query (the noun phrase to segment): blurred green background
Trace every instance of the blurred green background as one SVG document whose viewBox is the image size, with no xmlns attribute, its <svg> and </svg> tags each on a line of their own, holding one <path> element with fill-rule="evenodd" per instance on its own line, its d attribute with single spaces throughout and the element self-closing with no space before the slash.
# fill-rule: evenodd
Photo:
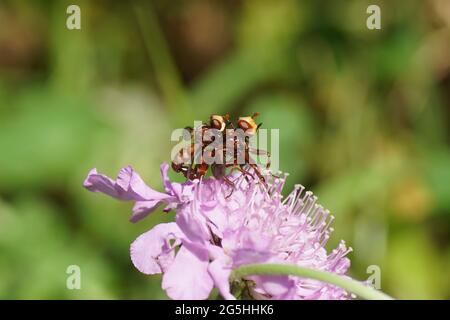
<svg viewBox="0 0 450 320">
<path fill-rule="evenodd" d="M 247 115 L 259 110 L 264 128 L 280 128 L 280 169 L 290 173 L 286 194 L 294 183 L 301 183 L 318 195 L 321 203 L 332 211 L 336 218 L 330 247 L 343 238 L 353 247 L 351 275 L 358 279 L 367 279 L 366 266 L 380 265 L 382 290 L 399 299 L 450 299 L 450 0 L 381 1 L 207 0 L 115 1 L 1 1 L 0 6 L 0 299 L 66 299 L 167 298 L 160 288 L 160 277 L 142 275 L 130 264 L 129 243 L 156 223 L 174 218 L 159 211 L 137 225 L 127 222 L 132 206 L 84 190 L 81 183 L 92 166 L 114 177 L 121 166 L 132 164 L 150 185 L 160 189 L 159 163 L 170 160 L 170 130 L 216 114 Z M 73 264 L 81 266 L 81 290 L 66 290 L 66 267 Z M 366 29 L 367 5 L 378 4 L 381 8 L 382 30 Z M 67 5 L 78 4 L 81 9 L 81 30 L 66 29 Z"/>
</svg>

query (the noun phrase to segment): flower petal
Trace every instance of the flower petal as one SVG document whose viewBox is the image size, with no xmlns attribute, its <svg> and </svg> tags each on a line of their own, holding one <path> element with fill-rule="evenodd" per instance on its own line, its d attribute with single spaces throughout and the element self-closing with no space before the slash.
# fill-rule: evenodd
<svg viewBox="0 0 450 320">
<path fill-rule="evenodd" d="M 245 264 L 266 262 L 273 257 L 273 253 L 270 249 L 271 239 L 268 237 L 255 231 L 249 229 L 245 227 L 241 227 L 240 229 L 234 231 L 228 230 L 225 231 L 222 241 L 223 248 L 228 251 L 233 260 L 233 266 L 239 266 Z"/>
<path fill-rule="evenodd" d="M 98 174 L 96 168 L 93 168 L 89 173 L 83 184 L 84 187 L 90 191 L 95 192 L 100 192 L 108 195 L 112 197 L 117 198 L 124 200 L 131 200 L 131 198 L 125 198 L 125 194 L 121 196 L 116 188 L 116 184 L 113 180 L 106 176 L 101 174 Z"/>
<path fill-rule="evenodd" d="M 124 194 L 130 195 L 135 200 L 165 200 L 171 197 L 168 194 L 159 192 L 147 186 L 140 176 L 135 172 L 131 166 L 126 167 L 121 169 L 118 176 L 117 181 L 117 186 L 123 190 Z"/>
<path fill-rule="evenodd" d="M 179 211 L 176 216 L 176 222 L 180 229 L 186 237 L 187 241 L 199 244 L 203 244 L 210 239 L 210 233 L 207 227 L 206 221 L 204 217 L 200 215 L 196 215 L 192 214 L 191 210 L 187 210 L 190 208 L 184 208 L 183 210 Z"/>
<path fill-rule="evenodd" d="M 224 236 L 222 231 L 226 229 L 228 221 L 227 219 L 226 212 L 221 208 L 217 205 L 213 206 L 212 201 L 206 204 L 201 206 L 201 212 L 208 221 L 208 225 L 211 229 L 214 234 L 221 238 Z"/>
<path fill-rule="evenodd" d="M 164 187 L 166 191 L 166 192 L 170 193 L 172 190 L 172 184 L 168 176 L 169 165 L 166 163 L 162 163 L 160 167 L 160 171 L 163 182 Z"/>
<path fill-rule="evenodd" d="M 131 221 L 129 222 L 135 223 L 141 220 L 156 209 L 161 203 L 161 201 L 157 200 L 154 200 L 150 201 L 137 201 L 134 206 L 133 209 L 133 213 L 129 220 Z"/>
<path fill-rule="evenodd" d="M 181 236 L 181 232 L 175 222 L 170 223 L 160 224 L 155 226 L 149 231 L 141 235 L 131 244 L 130 251 L 131 259 L 135 267 L 141 272 L 145 274 L 155 274 L 160 273 L 166 269 L 161 266 L 163 260 L 164 265 L 170 264 L 168 260 L 172 260 L 170 255 L 173 255 L 173 247 L 167 246 L 169 239 L 179 239 Z"/>
<path fill-rule="evenodd" d="M 208 257 L 208 251 L 204 248 L 187 243 L 183 243 L 175 258 L 175 259 L 163 276 L 162 287 L 170 298 L 180 300 L 194 300 L 207 299 L 213 287 L 213 281 L 208 271 L 209 258 Z"/>
<path fill-rule="evenodd" d="M 172 196 L 168 194 L 159 192 L 151 188 L 145 184 L 140 176 L 129 166 L 121 169 L 118 175 L 117 181 L 115 181 L 105 175 L 97 173 L 96 169 L 91 170 L 84 182 L 84 187 L 93 192 L 100 192 L 121 200 L 134 200 L 138 201 L 151 200 L 169 201 Z"/>
<path fill-rule="evenodd" d="M 262 289 L 265 294 L 269 294 L 273 299 L 287 299 L 292 296 L 295 292 L 295 281 L 288 276 L 253 276 L 249 278 L 251 278 L 255 283 L 258 289 Z"/>
<path fill-rule="evenodd" d="M 218 258 L 209 264 L 208 270 L 214 282 L 215 287 L 217 287 L 220 293 L 224 299 L 229 300 L 236 300 L 236 298 L 231 294 L 230 290 L 230 286 L 229 277 L 232 271 L 231 267 L 227 262 L 227 258 Z"/>
<path fill-rule="evenodd" d="M 180 202 L 185 202 L 191 199 L 193 195 L 192 191 L 193 185 L 190 181 L 182 184 L 173 182 L 171 182 L 168 176 L 169 165 L 167 163 L 163 163 L 160 167 L 160 170 L 163 183 L 166 192 L 174 197 Z"/>
</svg>

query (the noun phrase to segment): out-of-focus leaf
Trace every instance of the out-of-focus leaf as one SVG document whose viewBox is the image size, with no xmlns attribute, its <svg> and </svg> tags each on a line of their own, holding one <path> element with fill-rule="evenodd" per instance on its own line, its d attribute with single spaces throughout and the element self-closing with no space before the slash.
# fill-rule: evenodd
<svg viewBox="0 0 450 320">
<path fill-rule="evenodd" d="M 240 47 L 253 48 L 257 47 L 265 51 L 276 50 L 277 47 L 283 46 L 292 41 L 302 28 L 305 18 L 305 6 L 301 7 L 296 1 L 292 0 L 283 1 L 269 0 L 251 0 L 245 2 L 237 27 L 237 35 Z"/>
<path fill-rule="evenodd" d="M 427 156 L 423 162 L 424 172 L 429 185 L 434 202 L 435 210 L 438 212 L 443 212 L 450 213 L 450 190 L 449 186 L 450 176 L 450 151 L 446 150 L 439 151 L 429 151 Z"/>
<path fill-rule="evenodd" d="M 398 299 L 436 299 L 443 296 L 449 279 L 445 267 L 442 263 L 440 258 L 441 254 L 430 243 L 426 236 L 419 231 L 415 230 L 408 230 L 393 235 L 389 241 L 386 265 L 382 270 L 382 289 L 386 290 Z M 384 281 L 388 283 L 384 287 Z"/>
<path fill-rule="evenodd" d="M 84 157 L 90 145 L 91 135 L 95 124 L 94 119 L 85 101 L 65 96 L 56 96 L 41 88 L 41 92 L 31 91 L 25 91 L 14 107 L 10 106 L 11 113 L 6 117 L 0 118 L 0 185 L 0 189 L 13 190 L 26 187 L 47 186 L 53 184 L 57 181 L 62 182 L 70 171 L 79 164 Z"/>
<path fill-rule="evenodd" d="M 86 243 L 86 239 L 82 239 L 68 230 L 59 212 L 40 199 L 32 197 L 24 197 L 18 201 L 16 207 L 10 208 L 2 204 L 0 211 L 1 230 L 0 243 L 1 250 L 0 255 L 1 266 L 0 283 L 6 288 L 0 292 L 2 298 L 15 298 L 30 299 L 38 297 L 42 299 L 79 298 L 89 299 L 98 298 L 108 299 L 118 297 L 115 290 L 117 284 L 113 272 L 114 266 L 109 266 L 105 261 L 102 248 L 90 246 Z M 66 285 L 66 281 L 69 276 L 66 272 L 69 265 L 78 265 L 81 269 L 81 290 L 69 290 Z M 4 273 L 5 267 L 8 272 Z"/>
<path fill-rule="evenodd" d="M 278 142 L 279 158 L 279 170 L 286 172 L 292 173 L 289 177 L 286 188 L 289 190 L 293 184 L 300 183 L 305 176 L 308 165 L 308 161 L 312 160 L 310 156 L 313 147 L 314 139 L 315 119 L 310 109 L 297 97 L 277 93 L 271 94 L 267 93 L 260 96 L 249 104 L 246 108 L 247 115 L 256 112 L 260 112 L 257 122 L 263 124 L 261 128 L 268 130 L 268 141 L 272 155 L 272 161 L 275 161 L 276 156 L 273 152 L 273 144 Z M 279 141 L 271 141 L 271 129 L 279 130 Z"/>
<path fill-rule="evenodd" d="M 270 79 L 280 74 L 280 71 L 285 69 L 287 61 L 283 57 L 279 50 L 275 49 L 273 52 L 269 51 L 239 51 L 229 56 L 198 80 L 191 89 L 191 100 L 196 120 L 208 118 L 211 114 L 224 114 L 230 110 L 234 104 L 252 89 Z"/>
<path fill-rule="evenodd" d="M 318 187 L 317 193 L 320 197 L 322 204 L 329 208 L 338 215 L 345 215 L 349 213 L 352 207 L 368 205 L 373 198 L 378 196 L 384 197 L 389 189 L 389 185 L 397 178 L 403 174 L 402 169 L 402 161 L 397 157 L 393 156 L 379 159 L 366 167 L 355 168 L 350 171 L 328 179 Z"/>
</svg>

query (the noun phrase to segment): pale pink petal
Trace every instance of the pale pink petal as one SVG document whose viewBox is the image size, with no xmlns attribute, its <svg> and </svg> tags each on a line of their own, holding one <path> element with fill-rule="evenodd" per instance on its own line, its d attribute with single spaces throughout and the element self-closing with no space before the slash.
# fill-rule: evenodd
<svg viewBox="0 0 450 320">
<path fill-rule="evenodd" d="M 208 257 L 208 252 L 203 248 L 184 243 L 178 252 L 173 262 L 163 276 L 162 287 L 170 298 L 178 300 L 196 300 L 207 299 L 213 287 L 213 281 L 208 271 L 209 258 Z"/>
<path fill-rule="evenodd" d="M 223 238 L 223 233 L 222 231 L 226 229 L 228 221 L 227 219 L 226 212 L 221 208 L 217 205 L 213 206 L 212 201 L 206 204 L 201 206 L 201 211 L 205 217 L 208 221 L 208 224 L 211 229 L 218 237 Z"/>
<path fill-rule="evenodd" d="M 285 299 L 295 293 L 295 281 L 287 276 L 252 276 L 251 279 L 255 282 L 257 287 L 262 289 L 266 293 L 276 299 Z"/>
<path fill-rule="evenodd" d="M 168 176 L 169 165 L 167 163 L 163 163 L 160 167 L 160 171 L 164 187 L 166 191 L 167 192 L 171 192 L 172 188 L 172 184 Z"/>
<path fill-rule="evenodd" d="M 241 228 L 235 231 L 228 230 L 224 232 L 224 236 L 222 240 L 222 245 L 225 250 L 228 251 L 233 260 L 233 266 L 239 266 L 245 264 L 266 262 L 273 257 L 273 252 L 270 251 L 270 238 L 267 237 L 255 231 L 250 231 L 245 228 Z"/>
<path fill-rule="evenodd" d="M 84 187 L 90 191 L 95 192 L 100 192 L 108 195 L 112 197 L 121 199 L 122 200 L 131 200 L 132 198 L 125 195 L 120 195 L 117 189 L 115 181 L 104 175 L 98 174 L 96 169 L 94 167 L 89 173 L 83 184 Z"/>
<path fill-rule="evenodd" d="M 176 239 L 181 237 L 181 233 L 177 225 L 173 221 L 172 223 L 158 224 L 149 231 L 141 235 L 131 244 L 130 251 L 131 258 L 134 265 L 138 270 L 145 274 L 155 274 L 163 272 L 159 259 L 161 259 L 166 266 L 168 263 L 167 259 L 170 258 L 172 248 L 167 246 L 168 239 Z"/>
<path fill-rule="evenodd" d="M 223 258 L 219 258 L 210 263 L 208 269 L 209 273 L 214 281 L 214 285 L 219 291 L 222 297 L 227 300 L 235 300 L 236 298 L 231 294 L 230 289 L 229 277 L 232 270 L 230 264 L 231 263 L 227 263 L 227 257 Z"/>
<path fill-rule="evenodd" d="M 205 222 L 205 218 L 200 215 L 194 215 L 188 210 L 182 210 L 177 213 L 176 222 L 180 229 L 189 241 L 190 242 L 194 242 L 199 244 L 203 244 L 210 239 L 210 233 Z"/>
<path fill-rule="evenodd" d="M 162 202 L 158 200 L 154 200 L 152 201 L 137 201 L 133 207 L 133 213 L 129 220 L 134 223 L 135 223 L 146 217 L 146 216 L 154 211 L 161 203 Z"/>
<path fill-rule="evenodd" d="M 138 201 L 155 200 L 165 201 L 169 202 L 175 200 L 171 195 L 159 192 L 146 185 L 138 174 L 129 166 L 121 169 L 118 175 L 117 181 L 115 181 L 105 175 L 97 173 L 96 169 L 91 170 L 84 182 L 84 187 L 93 192 L 100 192 L 121 200 L 134 200 Z"/>
<path fill-rule="evenodd" d="M 135 172 L 131 166 L 126 167 L 121 169 L 118 176 L 117 181 L 117 186 L 122 189 L 124 194 L 131 195 L 133 200 L 166 200 L 170 198 L 169 194 L 159 192 L 147 186 L 140 176 Z"/>
</svg>

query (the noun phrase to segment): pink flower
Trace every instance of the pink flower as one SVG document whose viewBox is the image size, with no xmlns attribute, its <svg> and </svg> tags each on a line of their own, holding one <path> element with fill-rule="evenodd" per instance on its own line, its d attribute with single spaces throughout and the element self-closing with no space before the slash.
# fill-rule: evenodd
<svg viewBox="0 0 450 320">
<path fill-rule="evenodd" d="M 120 200 L 132 200 L 136 202 L 133 208 L 133 213 L 129 220 L 132 222 L 137 222 L 145 217 L 163 203 L 167 205 L 164 210 L 168 211 L 176 208 L 178 204 L 191 200 L 188 196 L 192 195 L 193 183 L 178 184 L 180 183 L 170 183 L 167 174 L 167 167 L 163 165 L 161 167 L 165 193 L 159 192 L 154 190 L 145 184 L 140 176 L 129 166 L 125 167 L 120 170 L 116 181 L 102 174 L 98 174 L 95 168 L 91 170 L 83 184 L 84 187 L 93 192 L 100 192 Z"/>
<path fill-rule="evenodd" d="M 272 263 L 291 264 L 345 275 L 351 263 L 345 255 L 352 249 L 346 247 L 343 241 L 329 254 L 324 247 L 333 229 L 329 227 L 333 219 L 329 212 L 316 203 L 317 199 L 311 192 L 306 192 L 299 184 L 284 200 L 281 194 L 287 175 L 279 177 L 267 176 L 267 187 L 262 185 L 258 179 L 246 178 L 239 173 L 228 176 L 234 181 L 234 188 L 219 180 L 211 178 L 179 184 L 170 182 L 167 175 L 169 165 L 163 164 L 160 169 L 166 192 L 158 192 L 147 186 L 131 167 L 122 168 L 116 182 L 92 169 L 83 185 L 92 191 L 105 193 L 118 199 L 135 201 L 131 221 L 138 221 L 150 213 L 161 204 L 166 204 L 165 210 L 175 209 L 176 213 L 176 222 L 159 224 L 136 239 L 131 246 L 131 259 L 138 270 L 146 274 L 163 273 L 162 287 L 171 299 L 207 299 L 213 287 L 217 287 L 222 296 L 227 299 L 235 299 L 230 290 L 230 275 L 232 270 L 240 265 L 258 263 Z M 286 276 L 250 276 L 241 283 L 254 299 L 346 299 L 351 297 L 343 289 L 311 279 Z"/>
</svg>

